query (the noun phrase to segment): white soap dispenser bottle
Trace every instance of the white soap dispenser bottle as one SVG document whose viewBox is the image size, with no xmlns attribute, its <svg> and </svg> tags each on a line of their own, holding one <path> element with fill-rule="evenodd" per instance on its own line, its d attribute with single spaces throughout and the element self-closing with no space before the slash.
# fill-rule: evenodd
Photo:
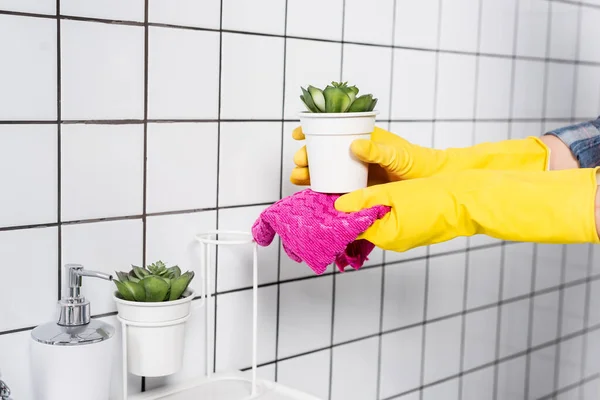
<svg viewBox="0 0 600 400">
<path fill-rule="evenodd" d="M 114 344 L 115 328 L 110 324 L 90 318 L 90 303 L 81 293 L 82 277 L 86 276 L 112 280 L 112 276 L 100 272 L 88 271 L 78 264 L 67 264 L 64 269 L 65 283 L 62 297 L 58 304 L 58 315 L 57 322 L 51 322 L 38 326 L 32 330 L 30 350 L 33 388 L 36 400 L 109 400 Z"/>
</svg>

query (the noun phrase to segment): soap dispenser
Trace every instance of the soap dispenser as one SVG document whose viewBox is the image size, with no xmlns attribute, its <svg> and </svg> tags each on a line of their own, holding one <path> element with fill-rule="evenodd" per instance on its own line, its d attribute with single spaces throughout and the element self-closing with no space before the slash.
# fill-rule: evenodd
<svg viewBox="0 0 600 400">
<path fill-rule="evenodd" d="M 57 320 L 38 326 L 32 330 L 30 350 L 33 388 L 36 400 L 109 400 L 114 344 L 115 328 L 110 324 L 90 318 L 90 303 L 82 294 L 82 277 L 94 277 L 112 281 L 111 275 L 93 271 L 88 271 L 78 264 L 67 264 L 64 269 L 63 293 L 59 302 Z"/>
</svg>

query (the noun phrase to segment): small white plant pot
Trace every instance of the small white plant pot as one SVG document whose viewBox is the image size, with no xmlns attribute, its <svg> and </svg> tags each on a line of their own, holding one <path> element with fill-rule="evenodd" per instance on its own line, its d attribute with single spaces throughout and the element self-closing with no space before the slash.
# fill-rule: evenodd
<svg viewBox="0 0 600 400">
<path fill-rule="evenodd" d="M 175 301 L 159 302 L 137 302 L 124 300 L 118 297 L 116 291 L 113 297 L 116 303 L 119 317 L 127 323 L 127 361 L 129 372 L 135 375 L 149 377 L 158 377 L 174 374 L 181 369 L 183 361 L 186 323 L 191 313 L 191 302 L 194 297 L 194 289 L 188 288 L 184 293 L 184 297 Z"/>
<path fill-rule="evenodd" d="M 311 189 L 316 192 L 334 194 L 342 194 L 367 187 L 368 175 L 368 165 L 357 159 L 351 151 L 350 147 L 352 142 L 358 139 L 369 139 L 374 129 L 377 111 L 369 112 L 343 113 L 322 113 L 300 112 L 300 119 L 303 133 L 305 134 L 311 184 Z"/>
</svg>

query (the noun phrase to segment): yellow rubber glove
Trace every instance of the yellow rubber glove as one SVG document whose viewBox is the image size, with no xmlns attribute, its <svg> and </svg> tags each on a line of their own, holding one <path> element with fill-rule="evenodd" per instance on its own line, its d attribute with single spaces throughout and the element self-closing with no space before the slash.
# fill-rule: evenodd
<svg viewBox="0 0 600 400">
<path fill-rule="evenodd" d="M 568 244 L 573 243 L 599 243 L 595 221 L 596 173 L 598 169 L 576 169 L 553 171 L 525 171 L 469 170 L 383 184 L 363 189 L 341 196 L 334 205 L 339 211 L 353 212 L 380 204 L 390 206 L 393 210 L 359 236 L 386 250 L 405 251 L 416 247 L 447 241 L 456 237 L 482 234 L 509 241 Z"/>
<path fill-rule="evenodd" d="M 545 144 L 537 137 L 530 137 L 523 139 L 514 139 L 495 142 L 487 142 L 464 148 L 433 149 L 413 144 L 395 134 L 376 127 L 369 140 L 360 139 L 352 143 L 351 150 L 359 159 L 370 164 L 369 176 L 370 184 L 377 184 L 404 179 L 411 179 L 432 176 L 437 174 L 470 169 L 493 169 L 531 171 L 543 171 L 548 169 L 549 159 L 549 151 Z M 297 185 L 310 185 L 310 180 L 306 148 L 302 147 L 294 156 L 296 167 L 292 172 L 290 180 Z M 291 133 L 295 140 L 305 139 L 300 126 Z"/>
</svg>

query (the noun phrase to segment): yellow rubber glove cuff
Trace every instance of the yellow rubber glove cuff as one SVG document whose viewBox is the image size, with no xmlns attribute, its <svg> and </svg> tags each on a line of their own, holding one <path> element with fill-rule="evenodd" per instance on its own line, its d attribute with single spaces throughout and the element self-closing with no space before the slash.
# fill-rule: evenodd
<svg viewBox="0 0 600 400">
<path fill-rule="evenodd" d="M 596 176 L 597 168 L 553 171 L 525 171 L 469 170 L 378 185 L 344 195 L 337 200 L 336 209 L 345 212 L 353 212 L 379 204 L 393 207 L 392 211 L 359 236 L 386 250 L 405 251 L 416 247 L 448 241 L 456 237 L 483 234 L 500 239 L 511 241 L 566 244 L 573 243 L 600 243 L 596 230 L 595 218 Z"/>
</svg>

